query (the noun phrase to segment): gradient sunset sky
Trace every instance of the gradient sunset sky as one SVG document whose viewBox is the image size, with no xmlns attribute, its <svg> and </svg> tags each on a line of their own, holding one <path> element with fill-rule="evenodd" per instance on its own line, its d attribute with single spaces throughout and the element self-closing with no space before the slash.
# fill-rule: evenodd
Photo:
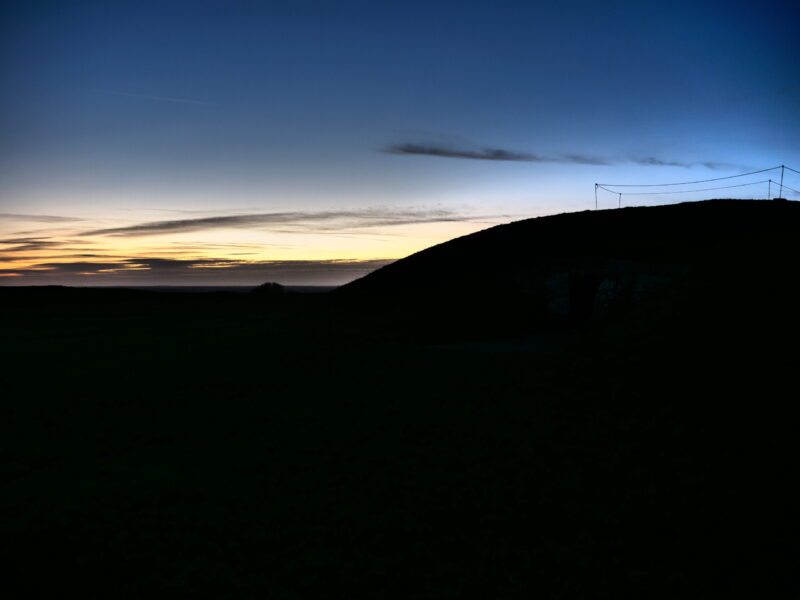
<svg viewBox="0 0 800 600">
<path fill-rule="evenodd" d="M 594 182 L 651 183 L 711 179 L 785 164 L 800 170 L 800 43 L 797 2 L 434 2 L 338 2 L 233 0 L 50 2 L 5 2 L 0 14 L 0 281 L 5 285 L 169 285 L 342 284 L 390 261 L 454 237 L 520 218 L 594 208 Z M 766 198 L 767 183 L 716 192 L 626 197 L 625 204 L 659 204 L 713 197 Z M 733 180 L 733 184 L 780 179 L 775 171 Z M 615 208 L 618 197 L 601 193 L 600 208 Z M 800 175 L 787 172 L 785 183 L 800 190 Z"/>
</svg>

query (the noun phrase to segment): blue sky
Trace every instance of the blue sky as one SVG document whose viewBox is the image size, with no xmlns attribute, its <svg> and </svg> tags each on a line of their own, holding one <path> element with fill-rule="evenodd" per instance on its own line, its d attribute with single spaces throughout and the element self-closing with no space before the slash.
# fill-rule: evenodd
<svg viewBox="0 0 800 600">
<path fill-rule="evenodd" d="M 141 1 L 133 2 L 23 2 L 3 6 L 0 45 L 0 238 L 1 271 L 14 283 L 195 283 L 258 283 L 268 277 L 290 283 L 340 283 L 382 263 L 461 234 L 519 218 L 592 208 L 594 182 L 658 182 L 715 178 L 782 164 L 800 166 L 800 41 L 793 28 L 800 10 L 794 2 L 375 2 Z M 630 203 L 662 203 L 707 197 L 703 194 L 631 197 Z M 755 186 L 735 191 L 738 195 L 764 197 L 767 191 Z M 282 275 L 287 264 L 303 265 L 302 275 Z M 171 229 L 157 224 L 183 220 L 193 222 Z M 184 261 L 158 271 L 164 260 Z M 38 242 L 19 250 L 21 238 Z"/>
</svg>

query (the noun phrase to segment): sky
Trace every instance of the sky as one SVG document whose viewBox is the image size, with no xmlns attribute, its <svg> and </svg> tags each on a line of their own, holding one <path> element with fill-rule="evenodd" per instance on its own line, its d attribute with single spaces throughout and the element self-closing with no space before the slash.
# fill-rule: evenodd
<svg viewBox="0 0 800 600">
<path fill-rule="evenodd" d="M 347 2 L 227 0 L 28 1 L 0 7 L 0 285 L 256 285 L 269 280 L 291 285 L 339 285 L 426 247 L 503 222 L 595 208 L 595 183 L 642 184 L 717 179 L 784 164 L 800 171 L 800 39 L 796 31 L 800 7 L 795 1 L 485 2 Z M 624 188 L 624 198 L 600 188 L 597 203 L 600 209 L 721 197 L 766 198 L 780 169 L 711 183 L 661 188 Z M 800 190 L 800 174 L 785 170 L 785 184 Z M 687 191 L 741 183 L 749 185 L 715 191 Z M 635 195 L 655 190 L 688 193 Z M 784 189 L 785 197 L 800 200 L 800 194 Z"/>
</svg>

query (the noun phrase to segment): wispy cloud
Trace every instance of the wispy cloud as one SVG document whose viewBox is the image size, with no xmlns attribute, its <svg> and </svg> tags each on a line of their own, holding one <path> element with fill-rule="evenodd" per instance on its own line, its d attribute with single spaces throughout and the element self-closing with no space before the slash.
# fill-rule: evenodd
<svg viewBox="0 0 800 600">
<path fill-rule="evenodd" d="M 0 218 L 38 222 L 52 223 L 63 222 L 74 222 L 84 220 L 79 218 L 50 215 L 38 215 L 14 213 L 0 213 Z"/>
<path fill-rule="evenodd" d="M 632 158 L 631 161 L 637 164 L 645 166 L 659 166 L 682 167 L 688 167 L 690 164 L 674 161 L 664 160 L 652 157 L 642 157 L 638 158 Z"/>
<path fill-rule="evenodd" d="M 196 105 L 215 106 L 215 104 L 210 102 L 191 99 L 167 96 L 131 93 L 125 92 L 105 90 L 95 90 L 99 93 L 110 95 L 143 99 L 161 102 L 175 103 L 179 104 Z"/>
<path fill-rule="evenodd" d="M 9 270 L 19 274 L 23 274 L 32 272 L 40 274 L 44 271 L 50 274 L 98 273 L 104 271 L 123 270 L 129 268 L 134 268 L 134 263 L 120 262 L 73 261 L 75 262 L 62 262 L 40 263 L 33 265 L 29 268 L 14 270 Z"/>
<path fill-rule="evenodd" d="M 18 237 L 12 238 L 0 239 L 0 246 L 9 246 L 0 248 L 0 253 L 10 253 L 21 252 L 38 251 L 53 248 L 61 243 L 38 237 Z"/>
<path fill-rule="evenodd" d="M 710 161 L 696 161 L 692 162 L 668 160 L 661 159 L 653 157 L 634 157 L 629 160 L 634 163 L 645 166 L 661 166 L 670 167 L 691 168 L 699 166 L 712 170 L 744 170 L 748 167 L 726 163 Z"/>
<path fill-rule="evenodd" d="M 498 148 L 487 147 L 476 149 L 464 148 L 457 148 L 450 145 L 446 145 L 419 143 L 399 143 L 384 148 L 382 152 L 392 154 L 430 156 L 448 158 L 493 161 L 502 161 L 540 163 L 557 163 L 581 165 L 609 166 L 627 162 L 645 166 L 656 166 L 690 168 L 699 166 L 714 170 L 730 170 L 743 169 L 742 165 L 734 165 L 726 163 L 710 161 L 701 161 L 689 162 L 663 159 L 649 156 L 633 157 L 623 160 L 595 156 L 578 153 L 570 153 L 550 155 L 536 154 Z"/>
<path fill-rule="evenodd" d="M 607 165 L 611 163 L 605 159 L 581 154 L 569 154 L 550 156 L 539 155 L 496 148 L 483 148 L 475 150 L 467 149 L 455 149 L 450 147 L 428 144 L 402 143 L 389 146 L 383 149 L 385 153 L 407 155 L 420 155 L 450 158 L 496 161 L 529 162 L 536 163 L 564 163 L 594 165 Z"/>
<path fill-rule="evenodd" d="M 218 228 L 247 228 L 277 225 L 285 229 L 288 225 L 298 231 L 331 230 L 426 223 L 462 221 L 468 221 L 475 218 L 487 218 L 463 215 L 447 209 L 417 209 L 399 210 L 377 208 L 358 211 L 282 212 L 246 214 L 147 222 L 129 226 L 100 229 L 85 232 L 80 235 L 138 236 L 197 231 Z"/>
</svg>

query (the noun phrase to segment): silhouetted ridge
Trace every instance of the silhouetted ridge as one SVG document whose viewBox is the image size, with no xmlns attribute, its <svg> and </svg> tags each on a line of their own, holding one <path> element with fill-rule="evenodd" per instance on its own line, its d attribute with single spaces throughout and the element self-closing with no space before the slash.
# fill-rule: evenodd
<svg viewBox="0 0 800 600">
<path fill-rule="evenodd" d="M 538 267 L 548 260 L 596 257 L 669 262 L 693 262 L 722 243 L 735 243 L 796 235 L 800 224 L 800 204 L 792 202 L 729 200 L 709 200 L 673 205 L 571 213 L 528 219 L 498 226 L 440 244 L 386 266 L 341 288 L 340 293 L 364 293 L 439 290 L 495 280 L 498 275 L 520 268 Z"/>
<path fill-rule="evenodd" d="M 517 297 L 529 312 L 581 319 L 608 314 L 619 308 L 639 303 L 679 280 L 707 272 L 743 274 L 741 264 L 768 260 L 774 262 L 797 254 L 794 243 L 800 224 L 800 203 L 790 202 L 728 200 L 712 200 L 672 205 L 570 213 L 529 219 L 498 226 L 437 245 L 380 269 L 338 290 L 339 294 L 357 296 L 430 297 L 457 297 L 468 303 L 471 297 Z"/>
</svg>

